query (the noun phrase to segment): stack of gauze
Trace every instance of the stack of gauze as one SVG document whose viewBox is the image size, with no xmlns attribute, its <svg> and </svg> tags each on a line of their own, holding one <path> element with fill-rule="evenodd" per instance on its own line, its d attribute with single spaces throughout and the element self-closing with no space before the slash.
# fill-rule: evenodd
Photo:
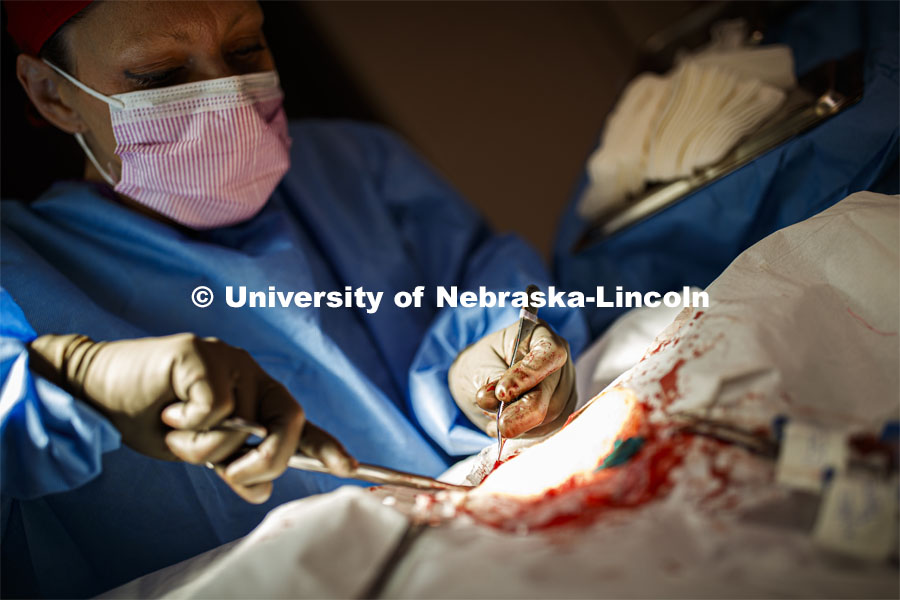
<svg viewBox="0 0 900 600">
<path fill-rule="evenodd" d="M 631 81 L 608 119 L 599 147 L 588 160 L 589 188 L 580 200 L 578 208 L 582 217 L 593 218 L 643 191 L 648 182 L 664 182 L 682 178 L 719 161 L 744 137 L 775 113 L 786 97 L 785 91 L 796 85 L 792 52 L 784 44 L 754 47 L 711 47 L 682 59 L 678 65 L 666 75 L 643 74 Z"/>
</svg>

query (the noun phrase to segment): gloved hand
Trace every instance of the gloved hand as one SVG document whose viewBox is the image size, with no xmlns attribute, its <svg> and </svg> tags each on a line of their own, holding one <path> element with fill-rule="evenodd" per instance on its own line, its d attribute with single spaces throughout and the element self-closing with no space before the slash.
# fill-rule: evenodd
<svg viewBox="0 0 900 600">
<path fill-rule="evenodd" d="M 154 458 L 185 461 L 193 464 L 215 463 L 217 474 L 245 500 L 260 504 L 270 497 L 273 481 L 285 471 L 289 457 L 298 449 L 322 461 L 337 475 L 347 475 L 357 464 L 337 440 L 305 420 L 303 409 L 282 385 L 266 374 L 247 352 L 213 338 L 199 338 L 191 334 L 97 343 L 82 335 L 44 335 L 29 344 L 33 369 L 95 406 L 120 432 L 125 445 Z M 240 417 L 264 426 L 269 434 L 254 450 L 241 454 L 247 433 L 211 430 L 227 417 Z"/>
<path fill-rule="evenodd" d="M 568 343 L 553 332 L 545 322 L 541 321 L 529 340 L 522 341 L 527 352 L 521 360 L 508 367 L 518 328 L 518 323 L 486 336 L 460 353 L 449 370 L 448 378 L 451 393 L 456 403 L 470 420 L 492 437 L 497 435 L 496 414 L 500 401 L 506 403 L 501 416 L 500 429 L 504 438 L 529 437 L 544 435 L 562 426 L 573 410 L 576 402 L 574 367 L 570 357 Z"/>
</svg>

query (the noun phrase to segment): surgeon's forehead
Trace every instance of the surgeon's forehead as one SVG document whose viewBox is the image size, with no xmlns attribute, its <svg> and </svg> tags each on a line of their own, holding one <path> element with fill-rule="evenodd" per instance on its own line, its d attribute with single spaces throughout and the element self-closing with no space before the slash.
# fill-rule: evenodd
<svg viewBox="0 0 900 600">
<path fill-rule="evenodd" d="M 214 42 L 223 39 L 236 30 L 257 27 L 262 23 L 262 13 L 256 1 L 224 1 L 214 2 L 196 1 L 102 0 L 93 6 L 87 18 L 79 22 L 75 32 L 75 48 L 79 53 L 83 50 L 106 53 L 121 58 L 174 44 Z"/>
</svg>

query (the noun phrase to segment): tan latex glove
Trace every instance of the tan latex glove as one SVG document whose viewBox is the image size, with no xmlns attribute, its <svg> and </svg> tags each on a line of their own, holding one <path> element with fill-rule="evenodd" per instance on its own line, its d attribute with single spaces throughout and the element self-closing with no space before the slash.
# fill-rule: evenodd
<svg viewBox="0 0 900 600">
<path fill-rule="evenodd" d="M 576 402 L 574 367 L 570 358 L 568 343 L 553 332 L 545 322 L 541 322 L 525 345 L 526 353 L 522 359 L 508 368 L 508 361 L 512 354 L 519 323 L 486 336 L 460 353 L 449 370 L 448 379 L 451 393 L 456 403 L 470 420 L 492 437 L 497 435 L 496 414 L 500 401 L 506 403 L 501 416 L 500 427 L 504 438 L 541 436 L 562 426 L 573 410 Z"/>
<path fill-rule="evenodd" d="M 266 374 L 247 352 L 213 338 L 199 338 L 191 334 L 97 343 L 82 335 L 44 335 L 30 344 L 33 369 L 97 407 L 120 432 L 124 443 L 139 452 L 155 458 L 200 464 L 215 463 L 218 475 L 244 499 L 257 504 L 266 501 L 272 492 L 272 481 L 284 472 L 289 458 L 297 449 L 324 462 L 335 474 L 346 475 L 357 464 L 337 440 L 305 420 L 303 409 L 282 385 Z M 269 435 L 252 451 L 241 452 L 248 434 L 210 430 L 229 417 L 238 417 L 264 425 Z"/>
</svg>

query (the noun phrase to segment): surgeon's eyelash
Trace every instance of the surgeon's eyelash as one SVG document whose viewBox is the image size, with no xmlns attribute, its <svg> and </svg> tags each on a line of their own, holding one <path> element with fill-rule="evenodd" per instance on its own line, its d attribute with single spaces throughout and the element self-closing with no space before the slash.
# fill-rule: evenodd
<svg viewBox="0 0 900 600">
<path fill-rule="evenodd" d="M 150 88 L 162 85 L 172 80 L 177 73 L 183 68 L 179 67 L 170 70 L 148 73 L 133 73 L 129 71 L 125 71 L 125 76 L 134 82 L 137 86 L 145 88 Z"/>
<path fill-rule="evenodd" d="M 240 58 L 244 58 L 262 51 L 265 50 L 265 45 L 258 43 L 253 45 L 238 49 L 232 52 L 231 54 Z"/>
</svg>

